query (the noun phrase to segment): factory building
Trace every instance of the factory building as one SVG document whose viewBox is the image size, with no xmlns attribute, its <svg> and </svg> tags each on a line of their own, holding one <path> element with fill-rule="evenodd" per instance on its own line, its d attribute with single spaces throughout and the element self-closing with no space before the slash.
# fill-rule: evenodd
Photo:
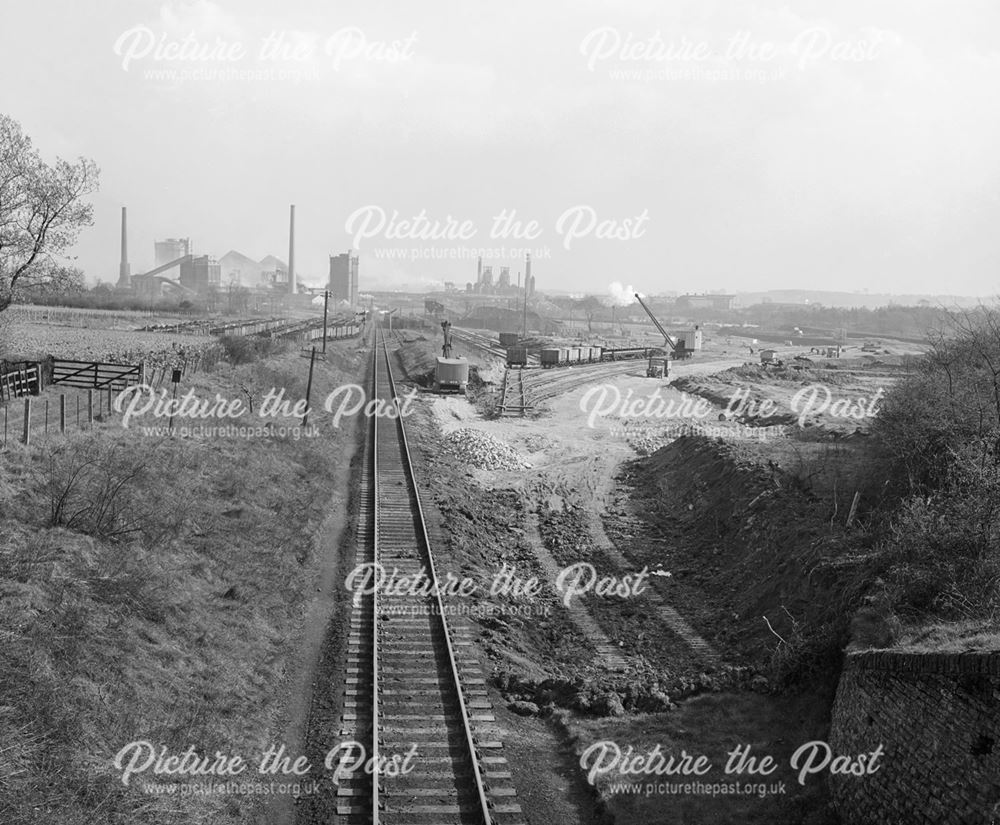
<svg viewBox="0 0 1000 825">
<path fill-rule="evenodd" d="M 260 261 L 261 269 L 261 282 L 263 286 L 270 287 L 279 287 L 283 289 L 287 289 L 289 277 L 289 265 L 282 260 L 273 255 L 267 255 Z"/>
<path fill-rule="evenodd" d="M 188 297 L 218 293 L 222 288 L 236 285 L 269 294 L 293 291 L 296 282 L 294 258 L 295 207 L 290 208 L 289 241 L 289 263 L 285 262 L 271 254 L 258 261 L 233 249 L 220 260 L 208 255 L 193 255 L 191 238 L 168 238 L 154 241 L 154 266 L 145 272 L 133 274 L 128 255 L 126 206 L 121 209 L 121 243 L 117 287 L 154 299 L 173 294 Z M 354 263 L 354 294 L 356 294 L 356 257 Z"/>
<path fill-rule="evenodd" d="M 484 265 L 481 256 L 477 262 L 477 277 L 475 283 L 467 285 L 467 292 L 472 292 L 476 294 L 512 297 L 522 295 L 525 290 L 530 298 L 534 291 L 534 279 L 531 273 L 531 262 L 530 254 L 526 256 L 524 286 L 521 286 L 521 273 L 517 272 L 517 284 L 512 283 L 510 267 L 506 266 L 499 267 L 498 275 L 495 281 L 493 265 Z"/>
<path fill-rule="evenodd" d="M 247 287 L 259 287 L 262 283 L 261 275 L 263 270 L 261 263 L 236 250 L 231 250 L 220 258 L 221 275 L 222 283 L 227 284 L 234 284 Z"/>
<path fill-rule="evenodd" d="M 729 294 L 683 294 L 677 298 L 675 308 L 679 310 L 702 309 L 720 310 L 725 311 L 733 308 L 735 300 L 735 295 Z"/>
<path fill-rule="evenodd" d="M 356 305 L 358 296 L 358 281 L 359 259 L 357 255 L 352 255 L 350 251 L 334 256 L 330 256 L 329 288 L 333 301 L 345 301 L 351 305 Z"/>
<path fill-rule="evenodd" d="M 219 262 L 215 259 L 207 255 L 189 256 L 180 263 L 180 276 L 179 281 L 181 285 L 202 294 L 210 292 L 219 288 L 221 279 L 221 270 Z"/>
<path fill-rule="evenodd" d="M 184 257 L 191 254 L 191 243 L 189 238 L 170 238 L 154 242 L 154 268 L 160 267 L 170 262 Z"/>
</svg>

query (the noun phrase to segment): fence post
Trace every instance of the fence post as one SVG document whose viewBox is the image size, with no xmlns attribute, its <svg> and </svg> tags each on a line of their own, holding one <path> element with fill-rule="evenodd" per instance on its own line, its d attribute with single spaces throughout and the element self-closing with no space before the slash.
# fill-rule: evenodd
<svg viewBox="0 0 1000 825">
<path fill-rule="evenodd" d="M 66 401 L 65 394 L 60 394 L 59 401 L 60 434 L 65 434 L 66 422 Z"/>
<path fill-rule="evenodd" d="M 94 419 L 94 389 L 88 389 L 87 408 L 88 425 L 92 427 Z"/>
<path fill-rule="evenodd" d="M 24 400 L 24 415 L 23 428 L 22 443 L 26 445 L 30 444 L 30 426 L 31 404 L 31 398 L 27 396 Z"/>
<path fill-rule="evenodd" d="M 112 397 L 113 389 L 110 383 L 108 387 L 107 398 L 107 414 L 110 416 L 112 412 Z"/>
<path fill-rule="evenodd" d="M 76 413 L 75 417 L 76 427 L 79 428 L 80 424 L 80 398 L 78 394 L 75 397 L 75 401 Z"/>
<path fill-rule="evenodd" d="M 44 433 L 47 437 L 48 431 L 49 409 L 49 400 L 50 399 L 46 398 L 44 408 Z"/>
</svg>

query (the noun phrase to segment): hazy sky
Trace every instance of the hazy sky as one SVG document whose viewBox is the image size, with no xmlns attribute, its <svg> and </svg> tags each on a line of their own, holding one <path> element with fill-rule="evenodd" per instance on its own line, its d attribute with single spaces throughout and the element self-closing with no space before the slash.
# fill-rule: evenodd
<svg viewBox="0 0 1000 825">
<path fill-rule="evenodd" d="M 302 280 L 323 281 L 329 254 L 360 246 L 362 287 L 475 279 L 475 248 L 495 250 L 486 263 L 523 268 L 518 249 L 532 248 L 538 287 L 602 292 L 616 279 L 651 294 L 661 290 L 807 288 L 990 295 L 1000 292 L 1000 50 L 1000 3 L 844 0 L 796 3 L 652 0 L 347 2 L 230 0 L 168 3 L 141 0 L 3 1 L 0 28 L 0 110 L 18 119 L 46 157 L 88 155 L 103 169 L 94 222 L 78 243 L 78 262 L 92 279 L 117 279 L 120 206 L 129 206 L 132 272 L 152 266 L 154 238 L 190 235 L 196 252 L 287 256 L 288 204 L 297 204 L 297 268 Z M 413 229 L 390 224 L 394 210 L 401 222 L 423 213 L 430 225 L 454 219 L 449 238 L 413 239 Z M 496 231 L 493 219 L 505 210 L 524 225 L 536 221 L 532 239 Z"/>
</svg>

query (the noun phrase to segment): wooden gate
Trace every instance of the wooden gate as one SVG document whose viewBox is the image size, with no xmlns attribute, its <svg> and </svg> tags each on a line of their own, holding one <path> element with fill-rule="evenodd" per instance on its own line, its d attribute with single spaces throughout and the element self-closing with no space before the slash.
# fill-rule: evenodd
<svg viewBox="0 0 1000 825">
<path fill-rule="evenodd" d="M 25 362 L 17 366 L 5 363 L 0 368 L 0 401 L 13 399 L 30 395 L 38 395 L 41 389 L 40 366 L 35 362 Z"/>
<path fill-rule="evenodd" d="M 133 365 L 111 364 L 107 363 L 54 359 L 52 371 L 52 383 L 73 387 L 101 389 L 110 387 L 118 392 L 130 385 L 143 383 L 144 379 L 143 364 Z"/>
</svg>

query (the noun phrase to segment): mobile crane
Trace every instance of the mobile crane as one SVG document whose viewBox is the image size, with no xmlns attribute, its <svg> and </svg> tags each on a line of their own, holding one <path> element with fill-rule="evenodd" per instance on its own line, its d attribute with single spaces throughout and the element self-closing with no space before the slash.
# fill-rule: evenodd
<svg viewBox="0 0 1000 825">
<path fill-rule="evenodd" d="M 442 356 L 437 358 L 434 384 L 436 392 L 443 392 L 456 391 L 464 394 L 467 386 L 469 374 L 469 364 L 466 358 L 452 358 L 452 347 L 451 323 L 447 320 L 440 322 L 443 334 Z"/>
<path fill-rule="evenodd" d="M 443 336 L 442 357 L 451 359 L 452 349 L 451 331 L 450 333 L 451 323 L 446 320 L 441 322 L 441 326 L 443 331 Z"/>
<path fill-rule="evenodd" d="M 693 349 L 686 347 L 684 342 L 669 334 L 655 316 L 639 294 L 635 292 L 635 297 L 664 339 L 664 348 L 669 350 L 674 359 L 682 359 L 690 357 Z M 650 358 L 647 370 L 647 377 L 667 377 L 669 373 L 669 359 L 663 358 L 661 367 L 655 358 Z"/>
</svg>

